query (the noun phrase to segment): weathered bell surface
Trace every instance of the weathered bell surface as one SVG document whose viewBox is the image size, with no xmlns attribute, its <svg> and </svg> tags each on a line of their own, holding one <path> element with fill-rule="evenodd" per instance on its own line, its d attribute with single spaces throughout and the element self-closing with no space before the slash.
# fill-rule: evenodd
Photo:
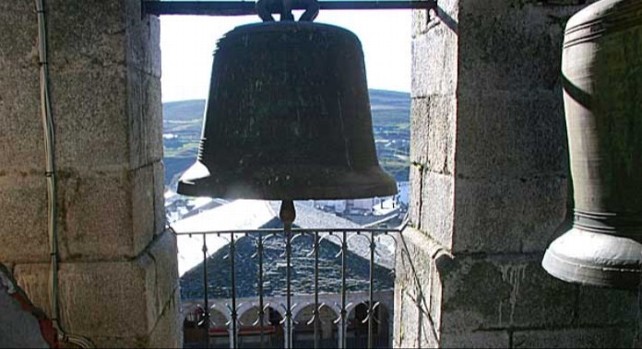
<svg viewBox="0 0 642 349">
<path fill-rule="evenodd" d="M 182 176 L 178 186 L 178 193 L 194 196 L 279 200 L 355 198 L 392 195 L 396 193 L 396 182 L 380 168 L 376 155 L 363 57 L 360 42 L 354 34 L 339 27 L 307 22 L 266 22 L 237 27 L 219 41 L 214 57 L 209 98 L 207 103 L 201 145 L 197 162 Z"/>
<path fill-rule="evenodd" d="M 603 0 L 584 9 L 570 19 L 566 27 L 562 66 L 564 85 L 564 96 L 572 176 L 574 184 L 575 218 L 572 229 L 554 241 L 546 252 L 542 264 L 549 273 L 563 280 L 585 284 L 621 288 L 638 288 L 642 274 L 642 0 Z"/>
</svg>

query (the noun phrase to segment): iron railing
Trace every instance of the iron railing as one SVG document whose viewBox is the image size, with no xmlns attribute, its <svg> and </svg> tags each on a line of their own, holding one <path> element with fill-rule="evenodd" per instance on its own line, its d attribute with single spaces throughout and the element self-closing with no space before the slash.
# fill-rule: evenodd
<svg viewBox="0 0 642 349">
<path fill-rule="evenodd" d="M 200 337 L 185 336 L 186 347 L 244 347 L 249 332 L 257 340 L 249 347 L 340 347 L 391 347 L 390 336 L 392 332 L 392 291 L 394 287 L 394 261 L 398 235 L 403 227 L 389 229 L 293 229 L 289 232 L 282 229 L 236 230 L 190 233 L 184 232 L 176 233 L 180 249 L 182 239 L 190 239 L 190 243 L 201 244 L 202 262 L 180 277 L 184 311 L 188 316 L 185 324 L 192 322 L 195 333 L 200 333 Z M 218 251 L 210 253 L 207 239 L 225 239 L 224 245 L 218 244 Z M 304 336 L 298 334 L 294 340 L 295 325 L 297 329 L 307 328 L 306 341 L 299 340 Z M 310 319 L 305 318 L 302 308 L 313 310 Z M 332 324 L 327 323 L 328 313 L 337 315 Z M 212 318 L 213 314 L 219 317 L 223 316 L 227 323 Z M 244 317 L 246 322 L 241 322 L 241 309 L 245 309 Z M 295 323 L 304 317 L 305 323 Z M 247 323 L 248 312 L 252 321 Z M 230 339 L 221 341 L 221 336 Z M 330 325 L 332 334 L 327 333 Z M 295 316 L 295 309 L 300 316 Z"/>
</svg>

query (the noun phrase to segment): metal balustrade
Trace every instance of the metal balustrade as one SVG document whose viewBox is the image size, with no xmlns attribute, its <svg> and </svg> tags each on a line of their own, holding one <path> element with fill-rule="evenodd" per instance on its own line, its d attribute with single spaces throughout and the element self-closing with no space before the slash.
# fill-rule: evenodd
<svg viewBox="0 0 642 349">
<path fill-rule="evenodd" d="M 202 244 L 202 262 L 181 277 L 181 288 L 186 328 L 186 347 L 228 347 L 232 348 L 253 347 L 270 348 L 321 347 L 357 347 L 382 348 L 391 346 L 394 276 L 394 261 L 398 236 L 402 227 L 391 229 L 293 229 L 289 232 L 282 229 L 236 230 L 189 233 L 176 233 L 178 240 L 185 239 Z M 216 252 L 211 254 L 207 241 L 213 237 L 219 239 Z M 221 248 L 220 239 L 225 241 Z"/>
</svg>

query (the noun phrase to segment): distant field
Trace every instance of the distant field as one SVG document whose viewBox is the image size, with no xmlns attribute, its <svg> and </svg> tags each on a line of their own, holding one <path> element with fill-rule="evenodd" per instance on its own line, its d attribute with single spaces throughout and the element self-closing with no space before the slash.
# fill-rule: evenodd
<svg viewBox="0 0 642 349">
<path fill-rule="evenodd" d="M 202 119 L 203 114 L 205 106 L 205 100 L 185 100 L 187 101 L 169 102 L 163 104 L 163 110 L 165 121 L 169 120 L 174 121 L 190 121 L 190 119 Z"/>
<path fill-rule="evenodd" d="M 409 131 L 410 97 L 409 93 L 380 90 L 369 90 L 375 140 L 382 140 L 377 143 L 377 152 L 381 166 L 399 181 L 408 181 L 409 151 Z M 176 102 L 163 103 L 164 142 L 165 185 L 174 188 L 181 173 L 195 161 L 201 133 L 205 104 L 205 100 L 188 100 Z"/>
</svg>

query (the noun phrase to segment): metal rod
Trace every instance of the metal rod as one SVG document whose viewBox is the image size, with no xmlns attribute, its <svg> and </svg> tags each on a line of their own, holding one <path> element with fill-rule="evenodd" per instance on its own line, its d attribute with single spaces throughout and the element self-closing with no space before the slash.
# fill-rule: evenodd
<svg viewBox="0 0 642 349">
<path fill-rule="evenodd" d="M 347 312 L 346 307 L 347 302 L 346 297 L 346 279 L 347 257 L 347 232 L 343 231 L 342 235 L 341 256 L 341 309 L 341 339 L 340 348 L 347 348 L 346 329 Z"/>
<path fill-rule="evenodd" d="M 382 233 L 393 232 L 400 233 L 402 229 L 384 229 L 380 228 L 376 229 L 372 228 L 357 228 L 353 229 L 339 228 L 334 229 L 314 228 L 308 228 L 304 229 L 298 228 L 292 228 L 291 233 L 308 233 L 312 234 L 316 231 L 322 231 L 325 233 L 338 233 L 347 232 Z M 282 233 L 282 229 L 275 228 L 273 229 L 265 229 L 243 230 L 216 230 L 201 232 L 200 230 L 197 234 L 215 234 L 219 235 L 247 233 L 250 234 L 257 234 L 268 235 L 276 233 Z M 175 235 L 179 236 L 183 235 L 187 236 L 196 234 L 194 232 L 175 232 Z"/>
<path fill-rule="evenodd" d="M 291 256 L 292 224 L 296 216 L 294 204 L 292 200 L 283 200 L 281 204 L 280 214 L 280 218 L 283 223 L 286 245 L 286 302 L 285 325 L 285 337 L 286 335 L 285 349 L 292 349 L 292 326 L 291 291 Z"/>
<path fill-rule="evenodd" d="M 203 255 L 203 274 L 204 296 L 204 307 L 205 313 L 204 317 L 205 333 L 205 340 L 208 348 L 210 343 L 209 340 L 210 312 L 208 298 L 208 288 L 207 257 L 207 252 L 208 250 L 206 242 L 206 234 L 202 234 L 203 240 L 203 245 L 202 249 Z"/>
<path fill-rule="evenodd" d="M 286 309 L 286 349 L 292 348 L 292 328 L 291 295 L 291 232 L 288 226 L 285 228 L 286 244 Z"/>
<path fill-rule="evenodd" d="M 374 310 L 374 269 L 375 264 L 374 260 L 375 254 L 375 247 L 376 247 L 374 234 L 372 234 L 370 238 L 370 254 L 369 277 L 369 294 L 368 317 L 368 339 L 367 346 L 369 349 L 373 348 L 373 332 Z"/>
<path fill-rule="evenodd" d="M 141 1 L 142 14 L 155 15 L 197 15 L 220 16 L 230 16 L 253 15 L 257 13 L 255 7 L 255 2 L 251 1 Z M 408 1 L 373 1 L 365 0 L 363 1 L 319 1 L 320 10 L 364 10 L 393 9 L 423 9 L 427 10 L 437 8 L 437 0 L 415 1 L 410 0 Z M 303 9 L 303 6 L 293 6 L 293 9 Z"/>
<path fill-rule="evenodd" d="M 286 226 L 285 230 L 286 246 L 286 313 L 286 349 L 292 348 L 292 341 L 291 337 L 292 333 L 292 327 L 291 296 L 291 235 L 291 231 Z"/>
<path fill-rule="evenodd" d="M 257 251 L 259 262 L 258 261 L 259 266 L 258 277 L 259 306 L 259 310 L 258 314 L 259 318 L 260 334 L 260 348 L 264 348 L 264 316 L 263 279 L 263 236 L 259 235 L 258 240 L 258 244 Z"/>
<path fill-rule="evenodd" d="M 230 251 L 231 273 L 232 301 L 231 317 L 232 319 L 232 347 L 237 349 L 237 318 L 236 293 L 236 287 L 235 264 L 235 242 L 234 235 L 232 233 L 230 243 Z"/>
<path fill-rule="evenodd" d="M 319 299 L 319 251 L 320 247 L 319 240 L 319 232 L 315 230 L 314 237 L 314 301 L 313 321 L 314 331 L 314 349 L 319 348 L 319 338 L 320 334 L 319 327 L 320 318 Z"/>
</svg>

